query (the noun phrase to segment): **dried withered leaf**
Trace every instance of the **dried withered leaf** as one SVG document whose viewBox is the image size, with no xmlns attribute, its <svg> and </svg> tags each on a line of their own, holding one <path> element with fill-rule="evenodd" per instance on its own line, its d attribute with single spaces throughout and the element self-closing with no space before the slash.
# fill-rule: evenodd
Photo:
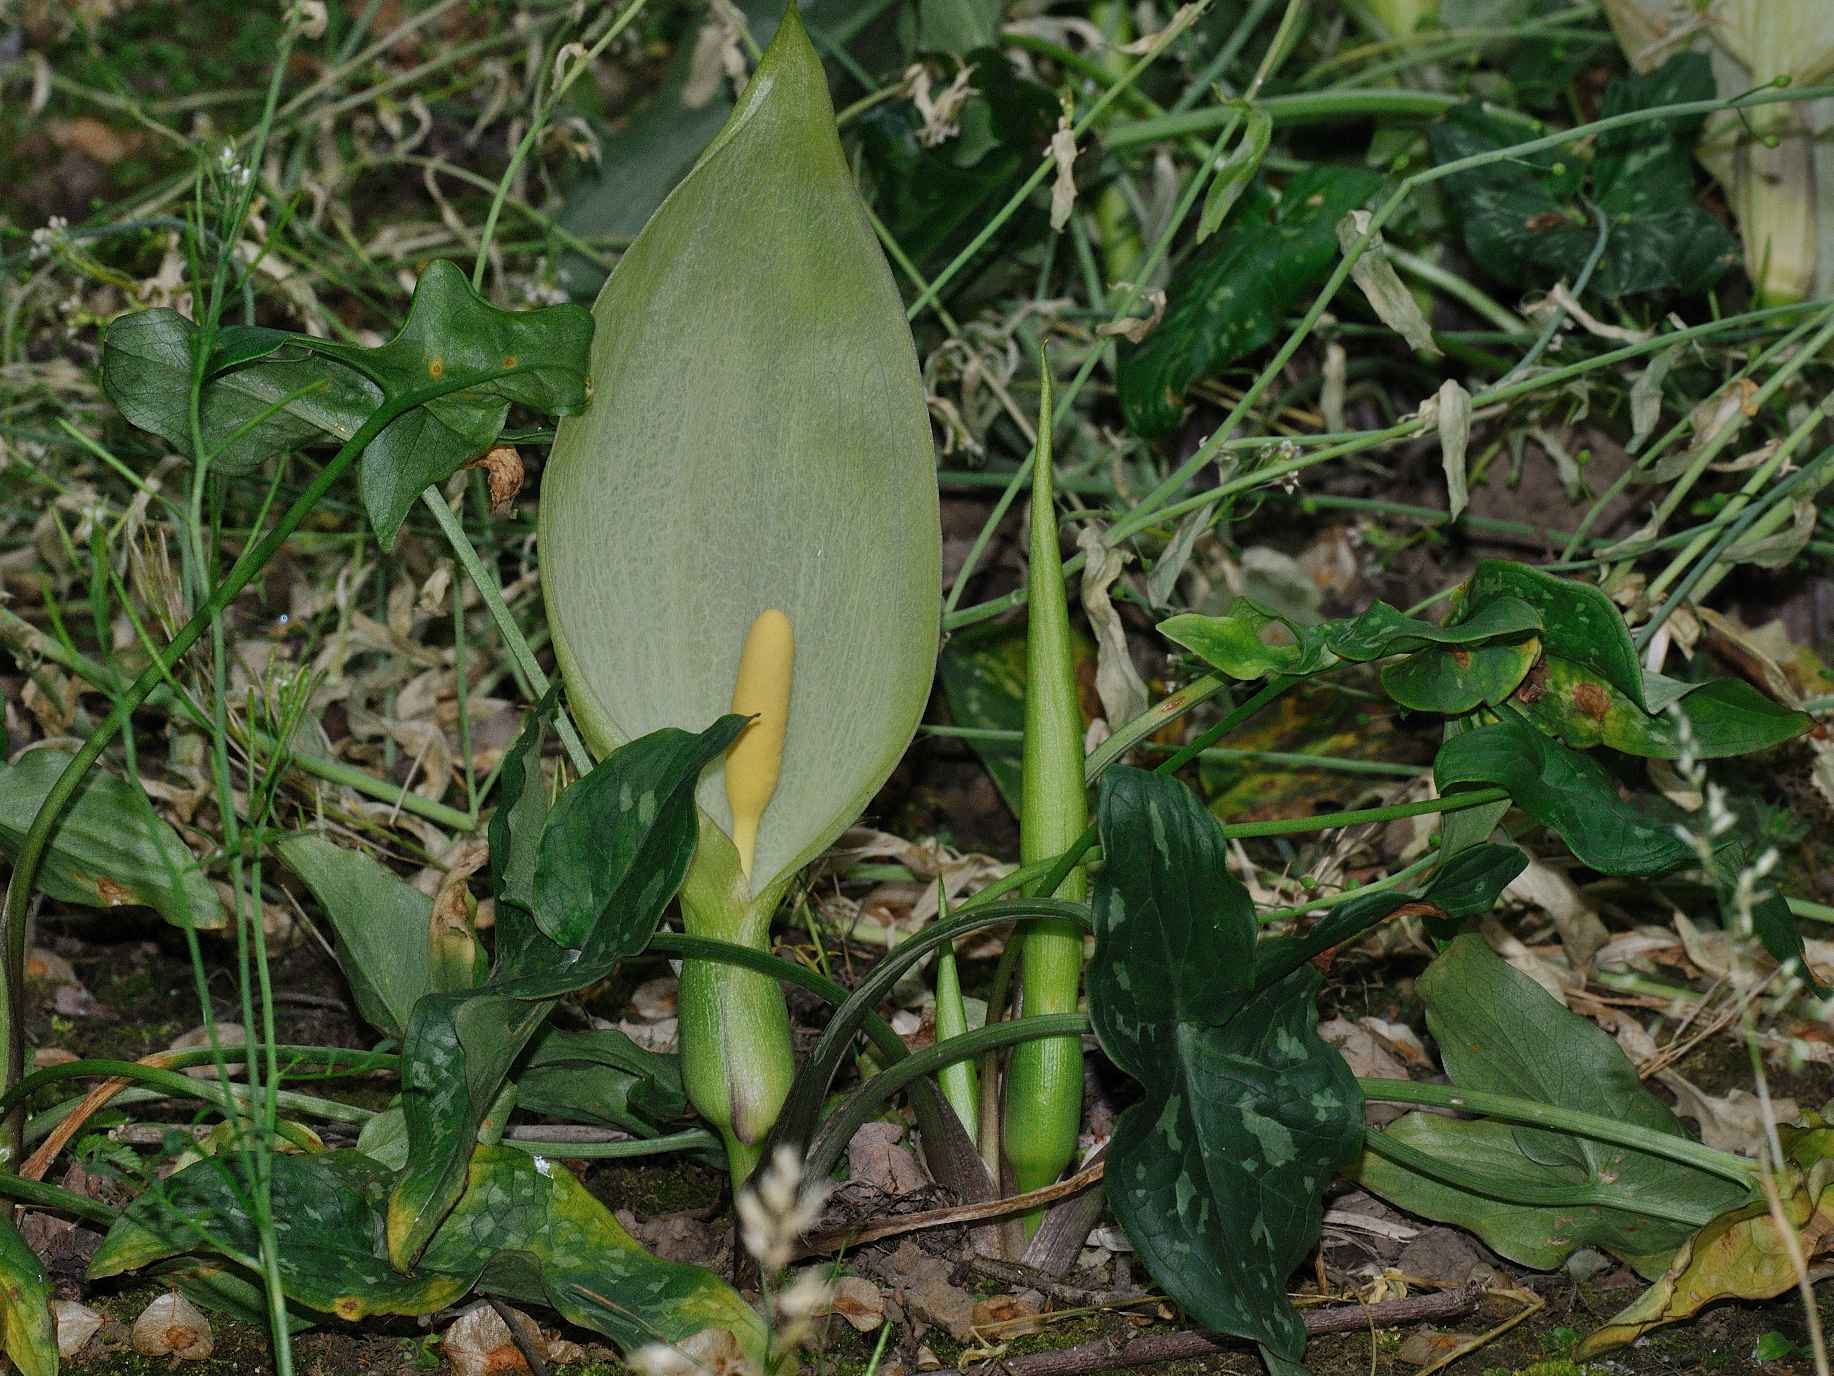
<svg viewBox="0 0 1834 1376">
<path fill-rule="evenodd" d="M 525 467 L 518 450 L 512 446 L 498 446 L 468 463 L 465 467 L 482 469 L 486 475 L 491 515 L 502 515 L 509 511 L 523 485 L 525 478 Z"/>
<path fill-rule="evenodd" d="M 131 1338 L 135 1351 L 147 1357 L 169 1356 L 188 1361 L 207 1359 L 214 1351 L 214 1339 L 208 1320 L 192 1303 L 176 1292 L 168 1292 L 152 1301 L 133 1323 Z"/>
</svg>

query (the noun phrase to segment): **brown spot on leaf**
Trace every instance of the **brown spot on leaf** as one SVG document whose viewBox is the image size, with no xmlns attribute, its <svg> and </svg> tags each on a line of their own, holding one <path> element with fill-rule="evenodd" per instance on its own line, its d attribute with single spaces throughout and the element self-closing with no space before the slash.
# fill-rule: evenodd
<svg viewBox="0 0 1834 1376">
<path fill-rule="evenodd" d="M 427 370 L 430 377 L 436 381 L 441 379 L 445 371 L 445 364 L 443 358 L 436 356 L 429 361 Z"/>
<path fill-rule="evenodd" d="M 136 893 L 127 887 L 105 876 L 98 876 L 95 881 L 99 899 L 106 906 L 134 905 L 141 901 Z"/>
<path fill-rule="evenodd" d="M 1461 669 L 1468 669 L 1472 661 L 1471 653 L 1463 648 L 1453 648 L 1450 652 L 1450 656 L 1455 664 Z"/>
<path fill-rule="evenodd" d="M 1601 685 L 1590 682 L 1581 682 L 1573 687 L 1571 694 L 1574 705 L 1582 714 L 1595 721 L 1602 721 L 1608 712 L 1610 705 L 1609 695 Z"/>
<path fill-rule="evenodd" d="M 1544 696 L 1547 690 L 1547 672 L 1544 660 L 1538 660 L 1513 695 L 1524 704 L 1532 704 Z"/>
</svg>

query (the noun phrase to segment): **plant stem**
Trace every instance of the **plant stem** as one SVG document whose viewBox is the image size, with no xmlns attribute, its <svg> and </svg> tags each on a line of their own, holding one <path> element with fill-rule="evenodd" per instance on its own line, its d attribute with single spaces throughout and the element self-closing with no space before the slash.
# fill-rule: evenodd
<svg viewBox="0 0 1834 1376">
<path fill-rule="evenodd" d="M 1507 1094 L 1405 1080 L 1358 1077 L 1365 1099 L 1449 1108 L 1620 1145 L 1682 1164 L 1750 1188 L 1754 1183 L 1759 1163 L 1702 1145 L 1686 1137 L 1658 1131 L 1622 1121 Z"/>
<path fill-rule="evenodd" d="M 482 291 L 484 274 L 501 210 L 519 171 L 544 130 L 554 109 L 574 83 L 637 16 L 647 0 L 631 0 L 587 50 L 574 60 L 539 105 L 498 182 L 484 221 L 471 281 L 475 290 Z"/>
<path fill-rule="evenodd" d="M 538 701 L 548 692 L 549 682 L 504 597 L 493 573 L 485 566 L 459 521 L 435 486 L 422 492 L 422 501 L 445 536 L 459 564 L 476 587 L 499 632 L 504 645 L 531 690 L 531 701 Z M 591 772 L 593 761 L 563 706 L 556 709 L 556 729 L 578 778 Z"/>
<path fill-rule="evenodd" d="M 1460 790 L 1450 796 L 1416 802 L 1265 821 L 1223 824 L 1224 833 L 1231 838 L 1265 837 L 1298 834 L 1360 824 L 1390 821 L 1414 816 L 1461 811 L 1505 800 L 1509 797 L 1507 790 L 1500 788 Z"/>
</svg>

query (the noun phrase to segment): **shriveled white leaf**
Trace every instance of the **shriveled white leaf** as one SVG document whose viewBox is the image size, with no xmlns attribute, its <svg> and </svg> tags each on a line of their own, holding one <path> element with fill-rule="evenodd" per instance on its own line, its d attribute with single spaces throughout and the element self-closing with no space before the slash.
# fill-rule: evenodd
<svg viewBox="0 0 1834 1376">
<path fill-rule="evenodd" d="M 1778 568 L 1790 564 L 1804 549 L 1813 535 L 1819 519 L 1819 506 L 1811 499 L 1799 498 L 1791 503 L 1791 521 L 1788 529 L 1761 536 L 1748 536 L 1729 546 L 1720 558 L 1729 563 L 1745 563 L 1764 568 Z"/>
<path fill-rule="evenodd" d="M 1560 481 L 1570 499 L 1577 500 L 1583 491 L 1583 482 L 1578 462 L 1562 436 L 1547 427 L 1533 427 L 1529 432 L 1553 461 Z"/>
<path fill-rule="evenodd" d="M 1456 520 L 1469 503 L 1467 457 L 1472 407 L 1470 393 L 1455 379 L 1446 379 L 1434 400 L 1434 413 L 1442 455 L 1442 466 L 1446 478 L 1450 516 Z"/>
<path fill-rule="evenodd" d="M 1680 356 L 1683 346 L 1677 345 L 1657 353 L 1632 384 L 1628 395 L 1632 422 L 1632 437 L 1626 448 L 1629 453 L 1635 454 L 1654 429 L 1660 418 L 1663 384 L 1669 371 Z"/>
<path fill-rule="evenodd" d="M 936 91 L 934 78 L 925 63 L 915 63 L 905 72 L 905 79 L 910 88 L 912 103 L 923 122 L 917 134 L 919 143 L 927 147 L 937 147 L 960 133 L 960 114 L 975 91 L 971 83 L 973 70 L 963 65 L 946 86 Z"/>
<path fill-rule="evenodd" d="M 1341 343 L 1334 341 L 1326 344 L 1320 400 L 1320 409 L 1324 418 L 1326 432 L 1341 433 L 1346 429 L 1345 416 L 1345 405 L 1347 397 L 1347 352 Z"/>
<path fill-rule="evenodd" d="M 1069 118 L 1065 115 L 1060 117 L 1059 125 L 1050 142 L 1050 154 L 1055 165 L 1055 176 L 1052 187 L 1050 221 L 1053 232 L 1060 232 L 1067 225 L 1075 204 L 1076 192 L 1073 167 L 1078 151 Z"/>
<path fill-rule="evenodd" d="M 1415 351 L 1437 356 L 1441 351 L 1432 338 L 1431 330 L 1414 297 L 1400 280 L 1388 258 L 1384 242 L 1378 233 L 1371 236 L 1351 269 L 1351 275 L 1380 319 L 1403 338 Z M 1349 213 L 1336 227 L 1340 247 L 1348 254 L 1369 230 L 1373 217 L 1369 211 L 1357 210 Z"/>
<path fill-rule="evenodd" d="M 1146 293 L 1146 301 L 1150 313 L 1145 317 L 1125 317 L 1108 322 L 1097 327 L 1097 334 L 1106 337 L 1123 337 L 1133 344 L 1140 344 L 1163 318 L 1167 305 L 1167 294 L 1163 288 L 1153 288 Z"/>
<path fill-rule="evenodd" d="M 1097 642 L 1096 688 L 1111 728 L 1131 720 L 1145 710 L 1149 695 L 1130 658 L 1124 626 L 1107 593 L 1120 574 L 1126 559 L 1121 551 L 1107 548 L 1094 524 L 1085 524 L 1079 532 L 1078 542 L 1086 557 L 1081 583 L 1081 598 Z"/>
</svg>

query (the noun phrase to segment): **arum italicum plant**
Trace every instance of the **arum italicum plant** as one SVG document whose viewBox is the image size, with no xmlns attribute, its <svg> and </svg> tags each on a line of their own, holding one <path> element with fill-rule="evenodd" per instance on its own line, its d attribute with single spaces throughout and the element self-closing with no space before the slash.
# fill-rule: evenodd
<svg viewBox="0 0 1834 1376">
<path fill-rule="evenodd" d="M 932 442 L 916 354 L 899 295 L 857 194 L 838 137 L 823 70 L 792 4 L 727 124 L 624 255 L 594 305 L 593 407 L 560 425 L 540 496 L 542 582 L 559 663 L 581 731 L 600 756 L 659 727 L 699 730 L 730 709 L 756 717 L 725 760 L 699 782 L 700 842 L 680 898 L 689 933 L 765 948 L 772 916 L 796 874 L 855 819 L 909 745 L 930 690 L 940 627 L 940 527 Z M 685 961 L 679 999 L 684 1084 L 695 1106 L 723 1134 L 735 1180 L 746 1176 L 787 1092 L 793 1071 L 785 1006 L 775 981 L 727 964 Z"/>
<path fill-rule="evenodd" d="M 1748 272 L 1763 305 L 1781 305 L 1834 294 L 1834 96 L 1812 100 L 1769 103 L 1715 114 L 1705 126 L 1696 154 L 1725 190 L 1739 224 Z M 1730 98 L 1781 82 L 1797 88 L 1834 81 L 1834 4 L 1827 0 L 1719 0 L 1709 5 L 1696 0 L 1605 0 L 1605 10 L 1627 59 L 1640 71 L 1651 70 L 1684 48 L 1704 49 L 1710 55 L 1718 96 Z"/>
</svg>

